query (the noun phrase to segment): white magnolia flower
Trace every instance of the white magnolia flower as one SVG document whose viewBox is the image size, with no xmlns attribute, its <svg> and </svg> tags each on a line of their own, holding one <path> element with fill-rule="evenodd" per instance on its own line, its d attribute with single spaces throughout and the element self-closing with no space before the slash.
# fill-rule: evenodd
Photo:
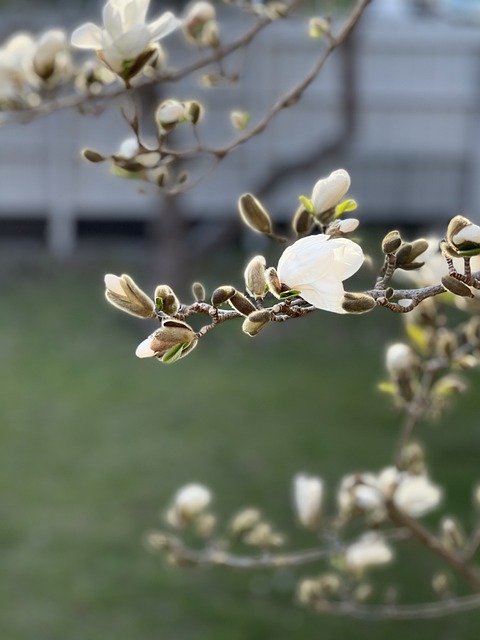
<svg viewBox="0 0 480 640">
<path fill-rule="evenodd" d="M 404 512 L 408 515 L 414 518 L 422 516 L 435 508 L 440 504 L 442 497 L 442 492 L 441 488 L 433 484 L 427 476 L 423 475 L 411 475 L 407 474 L 400 481 L 393 495 L 393 501 L 396 507 Z"/>
<path fill-rule="evenodd" d="M 391 562 L 393 558 L 393 552 L 381 535 L 370 532 L 363 535 L 358 541 L 347 548 L 345 555 L 345 563 L 348 570 L 358 574 L 369 568 Z"/>
<path fill-rule="evenodd" d="M 363 473 L 361 474 L 349 474 L 342 479 L 337 495 L 337 499 L 339 510 L 342 515 L 349 515 L 354 509 L 358 508 L 367 510 L 376 508 L 382 505 L 383 501 L 376 486 L 376 475 L 369 473 Z"/>
<path fill-rule="evenodd" d="M 386 366 L 388 371 L 393 375 L 408 371 L 414 365 L 416 360 L 415 355 L 410 347 L 403 343 L 395 343 L 388 347 L 386 354 Z"/>
<path fill-rule="evenodd" d="M 65 73 L 70 71 L 71 65 L 70 50 L 66 32 L 60 29 L 52 29 L 43 33 L 38 39 L 33 57 L 33 67 L 38 76 L 45 80 L 49 79 L 54 73 Z"/>
<path fill-rule="evenodd" d="M 179 489 L 174 496 L 173 503 L 167 514 L 167 519 L 170 524 L 174 526 L 181 526 L 185 524 L 200 515 L 209 505 L 212 499 L 212 495 L 209 489 L 203 485 L 196 483 L 191 483 Z"/>
<path fill-rule="evenodd" d="M 277 269 L 279 279 L 291 289 L 299 291 L 301 295 L 307 302 L 320 309 L 338 313 L 345 313 L 342 307 L 342 302 L 344 294 L 343 281 L 353 275 L 362 265 L 364 258 L 363 252 L 360 246 L 350 240 L 344 238 L 330 239 L 328 235 L 320 234 L 300 239 L 286 249 L 280 258 Z"/>
<path fill-rule="evenodd" d="M 300 473 L 295 476 L 294 481 L 294 503 L 298 517 L 302 525 L 308 528 L 315 528 L 318 523 L 320 517 L 323 499 L 323 482 L 320 478 Z"/>
<path fill-rule="evenodd" d="M 132 77 L 141 67 L 135 69 L 135 64 L 139 62 L 139 58 L 153 49 L 150 45 L 164 37 L 180 26 L 181 22 L 170 12 L 165 13 L 152 22 L 146 24 L 146 15 L 150 0 L 108 0 L 103 10 L 104 29 L 92 23 L 83 24 L 73 32 L 71 40 L 74 46 L 87 49 L 94 49 L 107 66 L 122 77 L 127 78 Z"/>
<path fill-rule="evenodd" d="M 6 103 L 15 102 L 24 98 L 24 92 L 36 84 L 38 80 L 33 71 L 32 61 L 35 50 L 35 42 L 33 38 L 29 33 L 23 32 L 18 32 L 9 38 L 0 49 L 0 103 Z"/>
<path fill-rule="evenodd" d="M 340 169 L 331 173 L 327 178 L 321 179 L 316 183 L 313 189 L 311 200 L 313 207 L 314 214 L 320 214 L 331 209 L 336 206 L 347 192 L 350 186 L 350 177 L 347 171 Z"/>
</svg>

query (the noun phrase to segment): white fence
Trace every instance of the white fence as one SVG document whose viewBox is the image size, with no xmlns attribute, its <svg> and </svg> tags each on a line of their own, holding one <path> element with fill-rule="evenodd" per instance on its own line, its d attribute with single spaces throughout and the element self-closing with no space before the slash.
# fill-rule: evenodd
<svg viewBox="0 0 480 640">
<path fill-rule="evenodd" d="M 352 195 L 361 202 L 360 214 L 364 219 L 387 222 L 389 218 L 414 222 L 443 221 L 460 211 L 477 219 L 480 212 L 480 30 L 446 24 L 435 20 L 374 21 L 366 16 L 356 35 L 354 56 L 356 125 L 346 145 L 335 156 L 323 158 L 301 173 L 282 179 L 265 198 L 271 212 L 281 218 L 296 207 L 298 193 L 308 193 L 315 179 L 342 164 L 353 176 Z M 111 154 L 129 131 L 115 107 L 96 117 L 85 117 L 71 111 L 60 112 L 26 125 L 0 128 L 0 219 L 36 218 L 47 221 L 47 242 L 53 253 L 68 254 L 76 244 L 78 220 L 145 220 L 157 214 L 164 204 L 154 189 L 138 194 L 139 183 L 114 178 L 104 165 L 89 165 L 80 158 L 79 149 L 88 146 Z M 265 133 L 234 151 L 192 191 L 182 195 L 181 207 L 193 218 L 213 218 L 234 214 L 237 196 L 263 182 L 272 167 L 303 158 L 340 137 L 345 123 L 339 104 L 346 88 L 342 78 L 342 53 L 337 51 L 300 103 L 280 114 Z M 273 101 L 305 74 L 318 54 L 319 44 L 306 38 L 305 20 L 273 24 L 245 55 L 230 63 L 231 68 L 241 68 L 246 80 L 237 86 L 200 91 L 210 105 L 201 136 L 210 143 L 223 143 L 234 135 L 228 120 L 228 112 L 235 107 L 251 110 L 253 122 L 264 114 Z M 188 98 L 199 95 L 198 79 L 191 78 L 180 85 L 161 87 L 163 97 Z M 168 43 L 170 64 L 176 64 L 178 44 L 173 37 Z M 233 24 L 232 31 L 238 31 L 241 25 Z"/>
</svg>

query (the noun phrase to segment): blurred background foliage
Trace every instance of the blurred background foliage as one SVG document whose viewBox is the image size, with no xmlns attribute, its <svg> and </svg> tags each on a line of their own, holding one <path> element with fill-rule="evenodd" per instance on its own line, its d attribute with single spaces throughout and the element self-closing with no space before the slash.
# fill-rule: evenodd
<svg viewBox="0 0 480 640">
<path fill-rule="evenodd" d="M 0 467 L 2 580 L 0 585 L 1 637 L 11 640 L 120 640 L 164 638 L 171 640 L 248 640 L 326 637 L 351 640 L 365 633 L 370 639 L 399 638 L 415 631 L 427 640 L 446 638 L 476 639 L 480 614 L 473 613 L 431 622 L 403 623 L 369 623 L 315 616 L 294 605 L 293 590 L 297 576 L 316 575 L 321 565 L 291 571 L 235 573 L 230 570 L 191 570 L 174 567 L 147 551 L 142 542 L 147 531 L 162 526 L 161 511 L 179 486 L 195 480 L 213 488 L 216 508 L 224 521 L 239 508 L 257 504 L 276 525 L 288 533 L 287 548 L 310 547 L 315 541 L 295 525 L 290 497 L 290 478 L 300 470 L 322 475 L 328 483 L 328 502 L 335 503 L 335 488 L 344 472 L 380 468 L 391 461 L 401 418 L 374 386 L 382 378 L 384 345 L 401 337 L 401 319 L 381 309 L 365 317 L 344 317 L 319 312 L 301 321 L 270 327 L 253 340 L 241 334 L 238 322 L 227 323 L 205 339 L 192 356 L 171 367 L 134 358 L 134 348 L 154 326 L 119 313 L 104 302 L 102 277 L 105 271 L 130 273 L 142 286 L 148 283 L 146 259 L 130 247 L 120 251 L 105 246 L 101 252 L 88 250 L 62 268 L 34 252 L 3 253 L 1 270 L 0 361 L 2 386 Z M 421 428 L 420 437 L 427 444 L 433 479 L 446 486 L 446 509 L 471 526 L 471 485 L 478 477 L 477 373 L 472 376 L 472 389 L 456 410 L 443 416 L 441 423 Z M 406 543 L 394 566 L 373 576 L 379 592 L 398 583 L 401 600 L 433 599 L 430 578 L 440 563 L 413 543 Z M 237 266 L 247 259 L 246 254 L 213 256 L 197 275 L 210 287 L 220 279 L 240 284 Z M 440 517 L 433 513 L 426 522 L 435 529 Z"/>
</svg>

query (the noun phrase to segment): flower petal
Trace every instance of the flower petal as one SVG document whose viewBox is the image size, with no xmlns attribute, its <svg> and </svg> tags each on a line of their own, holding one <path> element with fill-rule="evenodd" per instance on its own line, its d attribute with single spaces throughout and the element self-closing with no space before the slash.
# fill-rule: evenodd
<svg viewBox="0 0 480 640">
<path fill-rule="evenodd" d="M 296 289 L 300 291 L 302 298 L 315 307 L 326 311 L 342 314 L 346 313 L 342 307 L 342 303 L 344 295 L 344 290 L 340 281 L 334 276 L 325 276 L 319 283 L 312 285 L 296 286 Z"/>
<path fill-rule="evenodd" d="M 354 242 L 344 238 L 334 239 L 329 241 L 333 246 L 334 250 L 335 272 L 343 280 L 347 279 L 357 272 L 363 263 L 364 259 L 364 255 L 360 246 Z"/>
<path fill-rule="evenodd" d="M 131 60 L 137 58 L 148 46 L 151 40 L 149 33 L 145 25 L 138 25 L 128 32 L 115 39 L 113 45 L 116 50 L 123 58 L 123 60 Z"/>
<path fill-rule="evenodd" d="M 150 336 L 139 344 L 135 352 L 135 355 L 140 358 L 154 357 L 156 353 L 155 351 L 151 349 L 152 336 Z"/>
<path fill-rule="evenodd" d="M 102 49 L 102 30 L 96 25 L 92 23 L 86 23 L 75 29 L 71 36 L 71 44 L 79 48 L 92 49 Z"/>
<path fill-rule="evenodd" d="M 114 40 L 121 36 L 125 31 L 122 13 L 112 2 L 107 2 L 103 10 L 103 18 L 104 26 L 106 30 L 112 38 Z"/>
<path fill-rule="evenodd" d="M 166 12 L 156 20 L 147 25 L 150 34 L 151 42 L 155 41 L 165 37 L 181 25 L 181 21 L 170 12 Z"/>
</svg>

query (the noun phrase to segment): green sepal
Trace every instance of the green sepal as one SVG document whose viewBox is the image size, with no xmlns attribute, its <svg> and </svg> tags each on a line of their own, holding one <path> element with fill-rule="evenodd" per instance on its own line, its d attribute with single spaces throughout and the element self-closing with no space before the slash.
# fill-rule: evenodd
<svg viewBox="0 0 480 640">
<path fill-rule="evenodd" d="M 159 297 L 155 298 L 155 308 L 158 313 L 161 313 L 163 309 L 163 299 Z"/>
<path fill-rule="evenodd" d="M 184 350 L 190 343 L 179 343 L 170 348 L 163 356 L 161 359 L 161 362 L 169 364 L 174 363 L 180 359 Z"/>
<path fill-rule="evenodd" d="M 297 290 L 291 289 L 292 290 L 285 291 L 280 293 L 279 295 L 280 299 L 285 299 L 291 297 L 291 296 L 300 295 L 301 292 Z"/>
<path fill-rule="evenodd" d="M 472 248 L 459 250 L 460 249 L 456 248 L 455 249 L 459 256 L 464 257 L 471 257 L 476 256 L 480 254 L 480 246 L 478 245 L 473 245 L 472 243 Z"/>
<path fill-rule="evenodd" d="M 300 197 L 299 195 L 299 199 L 302 205 L 303 205 L 307 212 L 313 215 L 314 213 L 313 205 L 310 199 L 309 199 L 305 196 L 301 195 Z"/>
<path fill-rule="evenodd" d="M 354 211 L 358 206 L 356 201 L 352 199 L 348 199 L 336 205 L 335 212 L 335 218 L 340 217 L 343 213 L 347 212 Z"/>
<path fill-rule="evenodd" d="M 396 395 L 397 390 L 395 385 L 393 383 L 389 382 L 382 382 L 380 383 L 379 383 L 377 388 L 383 393 L 385 393 L 389 395 Z"/>
</svg>

